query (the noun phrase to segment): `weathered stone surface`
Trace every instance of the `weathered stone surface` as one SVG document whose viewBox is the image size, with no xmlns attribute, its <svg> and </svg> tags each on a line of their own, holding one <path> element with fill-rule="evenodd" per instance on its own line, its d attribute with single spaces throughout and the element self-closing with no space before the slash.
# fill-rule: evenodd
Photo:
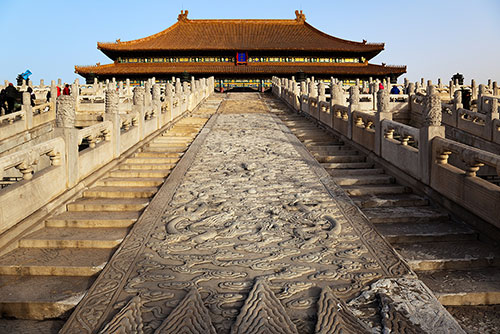
<svg viewBox="0 0 500 334">
<path fill-rule="evenodd" d="M 364 306 L 379 299 L 380 301 L 383 328 L 386 333 L 397 333 L 402 332 L 415 333 L 466 334 L 457 322 L 444 308 L 428 288 L 420 280 L 407 278 L 399 279 L 395 278 L 393 279 L 382 279 L 371 285 L 371 288 L 355 299 L 349 302 L 349 306 L 360 309 Z"/>
<path fill-rule="evenodd" d="M 409 275 L 410 271 L 326 172 L 277 118 L 268 112 L 267 100 L 258 100 L 254 94 L 231 94 L 193 143 L 122 245 L 63 329 L 62 333 L 89 333 L 111 320 L 114 314 L 133 296 L 140 295 L 143 302 L 142 317 L 145 333 L 154 333 L 179 304 L 190 288 L 198 289 L 218 334 L 229 333 L 239 314 L 244 314 L 245 307 L 253 298 L 250 291 L 256 281 L 267 280 L 268 289 L 255 287 L 256 291 L 266 290 L 269 300 L 277 299 L 284 309 L 277 313 L 291 320 L 299 333 L 313 333 L 316 323 L 318 298 L 321 290 L 328 286 L 340 300 L 346 300 L 359 294 L 362 288 L 380 278 Z M 261 311 L 273 313 L 269 308 L 263 307 Z"/>
<path fill-rule="evenodd" d="M 209 313 L 204 305 L 197 288 L 192 288 L 186 295 L 179 305 L 174 309 L 163 323 L 155 332 L 155 334 L 179 334 L 177 333 L 194 334 L 202 333 L 211 334 L 217 334 L 211 322 Z"/>
<path fill-rule="evenodd" d="M 119 334 L 143 334 L 143 325 L 142 321 L 141 312 L 142 302 L 140 297 L 137 296 L 132 298 L 124 308 L 117 314 L 113 318 L 100 332 L 100 334 L 116 333 Z"/>
<path fill-rule="evenodd" d="M 258 279 L 249 294 L 231 330 L 231 334 L 254 334 L 265 333 L 288 334 L 298 334 L 297 329 L 288 316 L 285 309 L 269 287 L 267 283 L 264 279 Z"/>
<path fill-rule="evenodd" d="M 318 302 L 318 320 L 316 325 L 315 334 L 328 334 L 333 333 L 356 334 L 367 334 L 371 333 L 371 329 L 356 316 L 353 313 L 345 303 L 334 296 L 330 288 L 328 287 L 323 289 Z"/>
</svg>

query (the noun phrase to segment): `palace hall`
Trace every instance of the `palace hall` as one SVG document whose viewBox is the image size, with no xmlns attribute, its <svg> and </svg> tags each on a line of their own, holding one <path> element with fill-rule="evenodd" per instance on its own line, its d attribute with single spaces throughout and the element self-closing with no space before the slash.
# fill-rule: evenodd
<svg viewBox="0 0 500 334">
<path fill-rule="evenodd" d="M 174 76 L 189 80 L 192 75 L 196 78 L 213 75 L 216 80 L 216 89 L 238 87 L 242 86 L 263 89 L 271 87 L 272 76 L 301 79 L 308 77 L 329 81 L 331 77 L 344 81 L 390 78 L 393 82 L 400 75 L 406 72 L 406 66 L 391 66 L 373 64 L 368 62 L 384 49 L 384 43 L 355 42 L 331 36 L 308 24 L 302 11 L 295 11 L 296 19 L 269 19 L 193 20 L 188 18 L 188 11 L 181 11 L 176 23 L 165 30 L 147 37 L 125 42 L 118 39 L 113 43 L 97 43 L 97 47 L 114 62 L 109 64 L 90 66 L 75 66 L 75 72 L 92 82 L 94 78 L 101 80 L 115 78 L 119 80 L 130 79 L 132 84 L 137 84 L 154 76 L 158 82 L 166 82 Z"/>
</svg>

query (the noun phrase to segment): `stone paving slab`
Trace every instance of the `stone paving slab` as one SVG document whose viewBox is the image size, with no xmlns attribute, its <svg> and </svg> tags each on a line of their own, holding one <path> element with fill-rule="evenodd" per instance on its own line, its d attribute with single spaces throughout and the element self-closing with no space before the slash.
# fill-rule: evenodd
<svg viewBox="0 0 500 334">
<path fill-rule="evenodd" d="M 352 313 L 337 313 L 330 303 L 338 297 L 342 303 L 358 295 L 376 281 L 385 278 L 413 277 L 412 272 L 329 175 L 269 109 L 265 100 L 256 94 L 230 94 L 200 133 L 83 300 L 65 325 L 61 333 L 105 333 L 119 329 L 124 332 L 170 333 L 171 321 L 192 326 L 186 333 L 288 333 L 338 332 L 331 329 L 339 323 L 364 329 L 365 323 L 354 324 Z"/>
</svg>

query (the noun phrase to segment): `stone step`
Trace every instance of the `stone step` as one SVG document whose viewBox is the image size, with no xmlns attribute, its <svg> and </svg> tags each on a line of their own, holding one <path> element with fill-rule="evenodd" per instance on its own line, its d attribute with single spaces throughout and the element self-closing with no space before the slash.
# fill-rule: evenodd
<svg viewBox="0 0 500 334">
<path fill-rule="evenodd" d="M 359 154 L 359 152 L 355 150 L 349 149 L 351 150 L 346 149 L 344 150 L 337 150 L 332 153 L 320 152 L 316 151 L 312 151 L 312 154 L 315 158 L 320 159 L 324 158 L 326 156 L 355 156 Z"/>
<path fill-rule="evenodd" d="M 394 183 L 394 177 L 384 174 L 379 174 L 377 175 L 353 175 L 341 177 L 334 177 L 334 181 L 341 186 L 356 185 L 364 185 L 385 184 L 389 184 Z"/>
<path fill-rule="evenodd" d="M 435 222 L 414 224 L 413 222 L 403 223 L 395 223 L 377 224 L 377 230 L 391 243 L 412 243 L 431 242 L 454 241 L 464 241 L 477 240 L 478 234 L 464 224 L 456 222 L 446 221 L 444 222 Z"/>
<path fill-rule="evenodd" d="M 346 186 L 342 187 L 346 192 L 350 196 L 364 196 L 369 195 L 390 194 L 405 194 L 408 190 L 406 187 L 399 185 L 354 185 L 352 186 Z"/>
<path fill-rule="evenodd" d="M 57 334 L 63 326 L 66 320 L 54 319 L 56 320 L 28 320 L 6 319 L 0 319 L 0 333 L 12 333 L 35 334 Z"/>
<path fill-rule="evenodd" d="M 345 163 L 360 162 L 364 162 L 366 161 L 366 157 L 362 155 L 334 155 L 332 156 L 321 156 L 316 158 L 318 162 L 323 163 Z"/>
<path fill-rule="evenodd" d="M 117 167 L 121 170 L 169 170 L 174 168 L 176 164 L 172 163 L 171 164 L 167 163 L 156 163 L 144 164 L 146 163 L 138 164 L 122 163 Z"/>
<path fill-rule="evenodd" d="M 311 148 L 322 147 L 328 147 L 338 145 L 343 145 L 343 142 L 339 141 L 331 140 L 323 142 L 321 142 L 311 141 L 313 142 L 305 142 L 304 145 L 305 146 L 309 149 Z"/>
<path fill-rule="evenodd" d="M 500 262 L 498 257 L 499 249 L 480 241 L 471 241 L 463 242 L 458 242 L 438 242 L 411 244 L 393 244 L 394 248 L 407 260 L 412 269 L 419 271 L 423 271 L 447 269 L 465 269 L 480 268 L 490 266 L 498 266 Z"/>
<path fill-rule="evenodd" d="M 439 222 L 445 221 L 449 218 L 448 214 L 429 206 L 420 206 L 416 207 L 387 207 L 365 208 L 361 211 L 369 218 L 372 223 L 382 224 L 385 223 L 416 223 Z"/>
<path fill-rule="evenodd" d="M 135 157 L 127 159 L 126 159 L 125 163 L 136 164 L 146 164 L 155 163 L 155 164 L 159 163 L 174 164 L 178 162 L 180 158 L 176 157 Z"/>
<path fill-rule="evenodd" d="M 173 140 L 178 140 L 191 141 L 193 137 L 197 134 L 199 130 L 191 130 L 187 131 L 180 131 L 178 132 L 168 131 L 164 133 L 160 136 L 154 139 L 154 141 L 159 140 L 171 138 Z"/>
<path fill-rule="evenodd" d="M 348 146 L 347 146 L 342 143 L 338 143 L 338 144 L 331 145 L 311 146 L 308 147 L 308 150 L 312 152 L 319 153 L 328 153 L 335 154 L 340 150 L 348 150 L 352 149 Z"/>
<path fill-rule="evenodd" d="M 381 194 L 375 195 L 359 196 L 353 199 L 356 205 L 361 208 L 390 207 L 417 206 L 424 206 L 429 204 L 428 200 L 420 196 L 413 194 L 407 193 L 409 194 Z"/>
<path fill-rule="evenodd" d="M 19 247 L 32 248 L 113 248 L 118 246 L 123 240 L 127 234 L 128 228 L 80 228 L 68 227 L 62 228 L 46 227 L 30 234 L 19 241 Z"/>
<path fill-rule="evenodd" d="M 114 251 L 113 249 L 103 248 L 96 249 L 60 248 L 18 248 L 0 257 L 0 275 L 31 275 L 76 276 L 91 276 L 97 274 L 102 270 Z"/>
<path fill-rule="evenodd" d="M 486 268 L 472 270 L 450 270 L 426 272 L 418 272 L 418 277 L 433 291 L 440 302 L 444 305 L 451 305 L 455 306 L 462 305 L 489 305 L 500 304 L 500 268 L 494 267 Z"/>
<path fill-rule="evenodd" d="M 104 186 L 97 186 L 83 192 L 83 198 L 149 198 L 154 196 L 159 189 L 156 187 L 126 187 Z"/>
<path fill-rule="evenodd" d="M 140 216 L 140 211 L 102 211 L 97 214 L 92 211 L 68 211 L 60 214 L 47 220 L 45 224 L 46 227 L 66 227 L 89 228 L 119 228 L 128 227 L 135 223 Z"/>
<path fill-rule="evenodd" d="M 163 137 L 164 138 L 155 140 L 148 144 L 149 149 L 150 148 L 159 147 L 185 147 L 189 146 L 192 141 L 192 139 L 188 140 L 177 140 L 169 138 Z"/>
<path fill-rule="evenodd" d="M 187 140 L 184 139 L 180 140 L 164 137 L 161 139 L 157 139 L 149 143 L 148 146 L 149 148 L 156 147 L 168 147 L 172 146 L 183 147 L 189 146 L 193 139 Z"/>
<path fill-rule="evenodd" d="M 343 169 L 341 170 L 348 169 L 369 169 L 375 166 L 372 162 L 340 162 L 336 163 L 330 162 L 328 163 L 321 163 L 322 167 L 326 169 Z"/>
<path fill-rule="evenodd" d="M 356 176 L 364 176 L 364 175 L 368 176 L 384 174 L 385 172 L 383 169 L 379 168 L 368 168 L 364 169 L 327 169 L 327 172 L 334 177 L 349 176 L 351 175 Z"/>
<path fill-rule="evenodd" d="M 167 169 L 155 170 L 146 170 L 142 169 L 130 170 L 125 170 L 117 169 L 110 172 L 109 176 L 113 177 L 122 178 L 143 178 L 141 177 L 148 178 L 165 178 L 170 174 L 171 170 Z"/>
<path fill-rule="evenodd" d="M 152 147 L 148 146 L 142 149 L 142 152 L 159 153 L 182 153 L 187 149 L 187 145 L 185 146 L 161 145 L 163 146 L 156 147 Z"/>
<path fill-rule="evenodd" d="M 174 158 L 178 157 L 178 158 L 182 157 L 183 153 L 184 152 L 152 152 L 142 151 L 134 154 L 135 157 L 150 157 L 159 158 L 163 157 L 167 158 L 170 157 Z"/>
<path fill-rule="evenodd" d="M 150 178 L 140 177 L 136 178 L 116 177 L 107 177 L 109 178 L 102 179 L 96 182 L 96 186 L 120 187 L 157 187 L 162 185 L 164 181 L 164 178 Z"/>
<path fill-rule="evenodd" d="M 44 276 L 26 276 L 8 275 L 6 276 L 0 276 L 0 313 L 4 317 L 9 317 L 21 319 L 32 319 L 41 320 L 45 319 L 66 318 L 68 314 L 80 301 L 95 279 L 94 277 L 90 277 L 68 276 L 64 277 Z M 46 326 L 41 326 L 38 324 L 28 324 L 24 323 L 24 326 L 30 325 L 47 330 L 51 329 Z M 30 333 L 23 330 L 10 332 L 2 331 L 2 333 Z M 32 333 L 44 333 L 36 331 Z M 22 325 L 18 323 L 17 328 Z M 14 326 L 11 322 L 10 326 Z M 5 326 L 9 325 L 4 323 Z"/>
<path fill-rule="evenodd" d="M 107 198 L 103 199 L 85 198 L 81 198 L 71 203 L 67 204 L 67 210 L 70 211 L 136 211 L 140 211 L 144 209 L 149 203 L 149 198 L 133 198 L 119 199 Z"/>
<path fill-rule="evenodd" d="M 336 139 L 331 135 L 329 134 L 316 129 L 307 131 L 298 130 L 300 131 L 293 131 L 294 134 L 300 139 L 316 140 L 320 141 L 329 140 Z"/>
</svg>

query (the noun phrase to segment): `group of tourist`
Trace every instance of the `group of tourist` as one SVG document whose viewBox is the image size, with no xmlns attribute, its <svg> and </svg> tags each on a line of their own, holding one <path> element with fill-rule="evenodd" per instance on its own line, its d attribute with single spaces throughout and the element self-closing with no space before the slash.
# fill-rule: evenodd
<svg viewBox="0 0 500 334">
<path fill-rule="evenodd" d="M 11 83 L 9 83 L 8 86 L 0 91 L 0 115 L 3 115 L 15 112 L 20 110 L 22 102 L 22 93 Z M 69 84 L 66 84 L 63 90 L 57 85 L 57 96 L 64 95 L 71 95 Z M 32 87 L 28 86 L 27 90 L 30 94 L 31 107 L 34 107 L 35 105 L 36 96 L 34 92 Z M 50 90 L 46 96 L 47 103 L 48 101 L 49 103 L 51 96 Z"/>
<path fill-rule="evenodd" d="M 17 89 L 12 83 L 8 83 L 10 84 L 5 88 L 0 91 L 0 112 L 2 115 L 6 114 L 11 113 L 17 110 L 20 105 L 21 99 L 22 97 L 20 93 Z"/>
</svg>

